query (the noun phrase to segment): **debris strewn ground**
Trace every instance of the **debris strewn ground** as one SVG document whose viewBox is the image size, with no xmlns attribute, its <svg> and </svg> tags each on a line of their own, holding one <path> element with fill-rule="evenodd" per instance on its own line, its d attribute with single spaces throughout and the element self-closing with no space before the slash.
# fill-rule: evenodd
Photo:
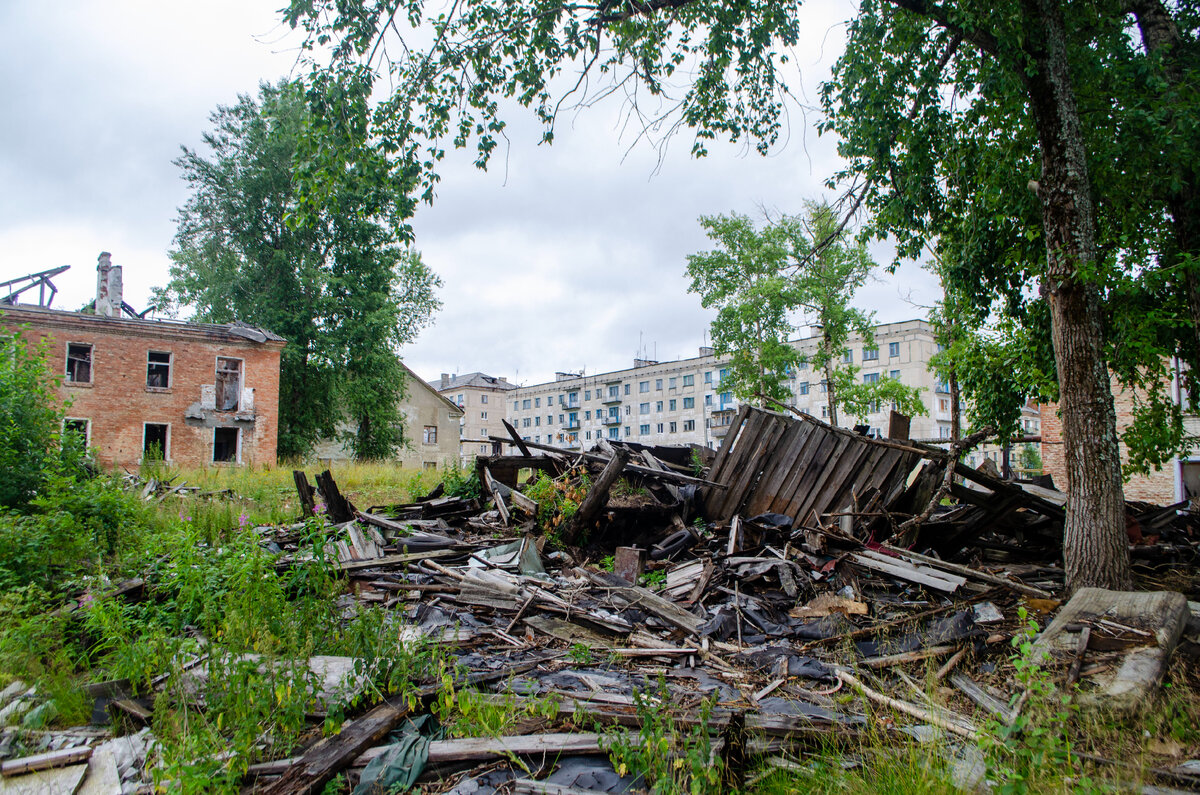
<svg viewBox="0 0 1200 795">
<path fill-rule="evenodd" d="M 350 706 L 337 730 L 315 731 L 306 748 L 249 766 L 243 786 L 266 792 L 318 791 L 334 778 L 359 793 L 415 785 L 456 793 L 617 791 L 646 788 L 665 775 L 736 789 L 754 785 L 752 771 L 793 770 L 812 752 L 876 742 L 933 742 L 963 789 L 987 788 L 980 749 L 1044 705 L 1048 686 L 1110 709 L 1133 710 L 1152 696 L 1172 655 L 1196 659 L 1199 607 L 1180 592 L 1114 593 L 1085 589 L 1066 602 L 1060 565 L 1063 500 L 1051 487 L 1005 481 L 963 467 L 952 452 L 907 441 L 871 439 L 809 419 L 743 408 L 719 452 L 605 442 L 581 455 L 498 437 L 496 454 L 476 461 L 480 496 L 449 496 L 440 488 L 415 503 L 357 507 L 340 492 L 331 473 L 294 477 L 305 513 L 327 514 L 328 533 L 316 548 L 305 523 L 253 528 L 281 571 L 319 557 L 349 583 L 338 606 L 348 618 L 368 605 L 389 610 L 397 649 L 436 649 L 440 674 L 398 693 L 373 692 L 370 673 L 350 658 L 323 657 L 302 661 L 317 682 L 325 714 Z M 111 726 L 39 733 L 47 719 L 37 690 L 15 681 L 0 694 L 0 723 L 7 724 L 0 752 L 5 759 L 2 791 L 29 791 L 130 792 L 147 788 L 154 693 L 95 686 L 96 721 Z M 1194 506 L 1129 504 L 1130 523 L 1139 529 L 1133 557 L 1157 573 L 1196 571 L 1200 520 Z M 477 736 L 449 736 L 429 715 L 448 714 L 447 699 L 463 714 L 499 715 L 500 724 Z M 202 700 L 208 666 L 229 663 L 197 655 L 169 682 Z M 1149 767 L 1158 784 L 1200 788 L 1200 762 Z M 187 493 L 177 484 L 139 483 L 147 500 Z M 1037 674 L 1009 663 L 1024 645 Z M 647 742 L 660 743 L 664 766 L 645 760 Z M 1084 757 L 1088 765 L 1119 766 L 1128 760 Z M 1057 615 L 1034 643 L 1028 617 L 1044 625 Z M 123 597 L 140 598 L 137 582 L 116 589 Z"/>
</svg>

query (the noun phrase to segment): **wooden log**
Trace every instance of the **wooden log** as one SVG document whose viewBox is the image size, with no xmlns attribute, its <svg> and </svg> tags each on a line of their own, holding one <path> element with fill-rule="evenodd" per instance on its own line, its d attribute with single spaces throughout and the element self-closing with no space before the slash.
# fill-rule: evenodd
<svg viewBox="0 0 1200 795">
<path fill-rule="evenodd" d="M 517 429 L 513 426 L 505 419 L 501 419 L 502 424 L 511 436 L 511 444 L 515 444 L 521 452 L 524 457 L 531 457 L 530 449 L 526 442 L 522 439 Z M 488 437 L 494 442 L 505 442 L 509 441 L 496 437 Z"/>
<path fill-rule="evenodd" d="M 330 471 L 326 470 L 316 476 L 317 486 L 326 502 L 326 512 L 333 524 L 338 524 L 353 520 L 355 516 L 355 510 L 352 504 L 342 496 Z"/>
<path fill-rule="evenodd" d="M 917 706 L 882 694 L 870 688 L 847 671 L 840 670 L 835 673 L 839 679 L 853 687 L 870 700 L 958 735 L 977 742 L 980 733 L 960 718 L 953 720 Z"/>
<path fill-rule="evenodd" d="M 564 532 L 563 539 L 567 544 L 575 544 L 583 531 L 590 528 L 596 517 L 607 503 L 609 492 L 622 472 L 629 457 L 629 451 L 622 448 L 617 450 L 613 458 L 609 460 L 604 469 L 594 483 Z"/>
<path fill-rule="evenodd" d="M 720 483 L 691 476 L 665 469 L 659 470 L 636 464 L 627 464 L 625 469 L 638 474 L 658 478 L 664 481 L 682 484 L 702 485 L 718 489 L 726 489 L 725 485 Z M 571 461 L 580 458 L 588 462 L 606 463 L 612 459 L 608 456 L 585 452 L 571 456 Z M 561 456 L 565 451 L 549 445 L 529 442 L 524 442 L 527 447 Z M 501 437 L 489 436 L 491 440 L 507 444 L 514 444 L 510 441 Z"/>
<path fill-rule="evenodd" d="M 293 470 L 293 477 L 302 509 L 302 518 L 306 519 L 312 517 L 315 512 L 315 499 L 314 492 L 308 481 L 305 472 L 298 470 Z"/>
<path fill-rule="evenodd" d="M 859 666 L 873 669 L 890 667 L 924 660 L 934 657 L 950 654 L 955 651 L 958 647 L 954 645 L 943 645 L 913 651 L 864 659 L 859 662 Z"/>
</svg>

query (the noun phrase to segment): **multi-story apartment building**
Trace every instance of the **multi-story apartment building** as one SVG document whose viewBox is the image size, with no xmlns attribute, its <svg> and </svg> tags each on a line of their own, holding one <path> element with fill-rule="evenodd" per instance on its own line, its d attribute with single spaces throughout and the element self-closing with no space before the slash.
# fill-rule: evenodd
<svg viewBox="0 0 1200 795">
<path fill-rule="evenodd" d="M 629 440 L 647 444 L 698 444 L 715 447 L 723 440 L 739 404 L 731 392 L 720 387 L 728 366 L 708 348 L 701 348 L 697 357 L 669 362 L 635 359 L 633 368 L 595 375 L 558 373 L 555 381 L 516 388 L 506 395 L 507 417 L 526 440 L 567 448 L 588 447 L 599 438 Z M 861 339 L 852 340 L 845 352 L 845 360 L 861 368 L 858 377 L 866 381 L 889 377 L 921 389 L 930 416 L 912 418 L 911 435 L 915 438 L 950 438 L 949 393 L 929 368 L 929 361 L 937 348 L 930 325 L 921 319 L 878 325 L 874 331 L 874 346 L 864 346 Z M 806 365 L 789 374 L 794 408 L 820 417 L 828 416 L 821 376 Z M 865 420 L 875 433 L 885 433 L 891 405 L 879 405 Z M 809 336 L 792 342 L 803 354 L 814 355 L 819 343 L 819 329 Z M 862 422 L 839 411 L 839 419 L 846 427 Z"/>
<path fill-rule="evenodd" d="M 487 440 L 490 434 L 505 435 L 501 420 L 505 417 L 506 405 L 506 393 L 517 388 L 503 377 L 495 377 L 479 372 L 462 375 L 441 374 L 440 380 L 432 385 L 440 394 L 463 410 L 459 431 L 459 452 L 462 463 L 469 464 L 476 455 L 490 453 L 491 445 Z"/>
</svg>

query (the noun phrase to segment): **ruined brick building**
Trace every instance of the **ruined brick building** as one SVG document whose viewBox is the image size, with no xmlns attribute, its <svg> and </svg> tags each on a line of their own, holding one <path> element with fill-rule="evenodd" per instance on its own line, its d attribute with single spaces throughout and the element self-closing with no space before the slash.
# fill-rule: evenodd
<svg viewBox="0 0 1200 795">
<path fill-rule="evenodd" d="M 91 312 L 60 311 L 44 306 L 19 305 L 15 295 L 0 296 L 0 326 L 20 331 L 33 345 L 46 340 L 48 366 L 60 380 L 59 392 L 68 405 L 66 425 L 84 435 L 102 465 L 135 467 L 148 455 L 161 456 L 168 462 L 184 466 L 276 463 L 280 355 L 286 341 L 272 333 L 239 323 L 215 325 L 140 318 L 123 300 L 121 271 L 104 252 L 98 259 L 96 300 Z"/>
</svg>

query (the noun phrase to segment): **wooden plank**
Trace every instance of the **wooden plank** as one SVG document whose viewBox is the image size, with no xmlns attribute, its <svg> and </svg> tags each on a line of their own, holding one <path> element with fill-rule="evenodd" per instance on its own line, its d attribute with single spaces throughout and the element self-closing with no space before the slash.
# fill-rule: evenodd
<svg viewBox="0 0 1200 795">
<path fill-rule="evenodd" d="M 521 437 L 515 427 L 510 424 L 507 420 L 502 418 L 501 422 L 510 435 L 512 441 L 518 448 L 524 457 L 531 457 L 530 449 Z"/>
<path fill-rule="evenodd" d="M 337 569 L 344 572 L 382 566 L 389 566 L 404 563 L 437 558 L 454 556 L 464 554 L 460 551 L 449 549 L 442 549 L 425 552 L 404 554 L 389 555 L 369 560 L 355 561 L 339 564 Z"/>
<path fill-rule="evenodd" d="M 754 493 L 747 503 L 746 512 L 749 516 L 755 516 L 767 511 L 775 495 L 787 476 L 799 450 L 803 447 L 804 441 L 812 426 L 802 423 L 791 421 L 777 445 L 760 478 Z"/>
<path fill-rule="evenodd" d="M 37 771 L 74 765 L 89 759 L 93 749 L 89 746 L 81 746 L 73 748 L 52 751 L 5 761 L 0 766 L 0 774 L 7 777 L 32 773 Z"/>
<path fill-rule="evenodd" d="M 786 420 L 766 413 L 760 432 L 746 448 L 746 453 L 734 481 L 730 485 L 719 512 L 715 518 L 724 520 L 739 512 L 741 507 L 749 497 L 766 463 L 773 454 L 775 445 L 786 429 Z"/>
<path fill-rule="evenodd" d="M 782 502 L 776 512 L 792 517 L 794 525 L 804 525 L 811 519 L 810 515 L 799 512 L 800 504 L 806 500 L 809 488 L 823 467 L 828 465 L 828 461 L 832 453 L 844 443 L 844 438 L 834 434 L 824 433 L 819 445 L 813 448 L 811 452 L 797 469 L 790 482 L 790 487 L 780 494 Z"/>
<path fill-rule="evenodd" d="M 709 475 L 710 479 L 723 483 L 731 479 L 731 474 L 736 474 L 738 465 L 744 454 L 744 440 L 756 434 L 761 427 L 762 415 L 751 414 L 749 405 L 743 405 L 739 411 L 735 424 L 727 434 Z M 705 512 L 711 518 L 719 517 L 719 509 L 726 499 L 728 490 L 723 493 L 710 490 L 705 503 Z"/>
<path fill-rule="evenodd" d="M 850 555 L 852 561 L 867 568 L 909 581 L 925 585 L 951 594 L 967 581 L 964 578 L 926 567 L 920 567 L 901 560 L 864 550 Z"/>
<path fill-rule="evenodd" d="M 644 588 L 637 586 L 628 586 L 619 578 L 606 572 L 587 572 L 588 577 L 596 584 L 608 588 L 610 593 L 631 605 L 651 613 L 665 621 L 691 634 L 695 634 L 703 623 L 701 619 L 672 602 L 664 599 Z"/>
<path fill-rule="evenodd" d="M 743 429 L 743 425 L 749 412 L 748 404 L 743 404 L 733 420 L 720 448 L 717 453 L 709 470 L 709 477 L 714 480 L 719 480 L 719 476 L 727 465 L 726 461 L 738 436 Z"/>
<path fill-rule="evenodd" d="M 858 662 L 859 666 L 874 669 L 884 668 L 921 661 L 935 657 L 948 655 L 953 653 L 959 648 L 954 645 L 941 645 L 913 651 L 864 659 Z"/>
<path fill-rule="evenodd" d="M 803 516 L 819 516 L 832 510 L 830 500 L 840 491 L 850 488 L 849 483 L 853 483 L 856 475 L 875 453 L 869 446 L 858 444 L 853 439 L 843 438 L 829 460 L 812 482 L 804 499 L 798 502 L 797 514 Z"/>
<path fill-rule="evenodd" d="M 40 771 L 26 775 L 0 778 L 0 795 L 72 795 L 78 791 L 88 769 L 88 764 L 77 764 L 70 766 Z"/>
<path fill-rule="evenodd" d="M 796 451 L 765 510 L 773 512 L 784 513 L 792 495 L 795 491 L 800 471 L 811 459 L 817 450 L 828 437 L 819 427 L 805 423 L 798 423 L 809 429 L 803 438 L 803 443 Z"/>
</svg>

